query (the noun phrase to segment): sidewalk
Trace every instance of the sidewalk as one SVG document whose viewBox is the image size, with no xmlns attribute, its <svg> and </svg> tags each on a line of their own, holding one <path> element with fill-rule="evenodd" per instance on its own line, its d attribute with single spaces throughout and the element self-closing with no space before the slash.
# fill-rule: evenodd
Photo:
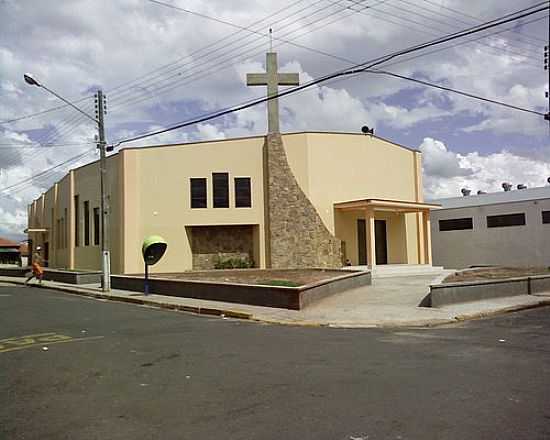
<svg viewBox="0 0 550 440">
<path fill-rule="evenodd" d="M 367 286 L 345 292 L 325 299 L 303 310 L 298 311 L 223 302 L 165 296 L 153 294 L 146 296 L 138 292 L 119 290 L 112 290 L 108 295 L 102 292 L 99 285 L 76 285 L 47 281 L 43 281 L 43 287 L 85 296 L 195 313 L 259 321 L 268 323 L 310 326 L 351 327 L 387 327 L 434 326 L 483 317 L 550 304 L 550 293 L 538 295 L 526 295 L 458 304 L 442 308 L 422 308 L 417 306 L 428 291 L 428 286 L 433 281 L 433 276 L 415 276 L 377 279 L 372 286 Z M 24 279 L 13 277 L 0 277 L 0 283 L 23 284 Z"/>
</svg>

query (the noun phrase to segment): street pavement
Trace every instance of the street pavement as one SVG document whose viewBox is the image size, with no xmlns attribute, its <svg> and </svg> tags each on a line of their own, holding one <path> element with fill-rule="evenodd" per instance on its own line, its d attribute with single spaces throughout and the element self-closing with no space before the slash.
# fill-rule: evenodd
<svg viewBox="0 0 550 440">
<path fill-rule="evenodd" d="M 550 439 L 550 308 L 546 307 L 430 329 L 351 329 L 285 326 L 197 315 L 76 296 L 47 289 L 0 285 L 0 439 L 83 439 L 328 439 L 344 440 L 411 439 L 515 439 Z"/>
<path fill-rule="evenodd" d="M 433 276 L 409 276 L 377 279 L 370 285 L 353 289 L 333 295 L 300 310 L 294 310 L 172 296 L 153 294 L 145 296 L 139 292 L 113 289 L 109 292 L 102 292 L 99 284 L 75 285 L 44 280 L 42 286 L 86 296 L 180 310 L 242 318 L 271 323 L 310 326 L 326 326 L 351 328 L 413 326 L 434 326 L 469 319 L 544 305 L 550 305 L 550 292 L 533 295 L 524 295 L 454 304 L 439 308 L 417 307 L 429 290 L 429 286 L 434 280 Z M 15 277 L 0 277 L 0 283 L 5 282 L 23 284 L 24 279 Z"/>
</svg>

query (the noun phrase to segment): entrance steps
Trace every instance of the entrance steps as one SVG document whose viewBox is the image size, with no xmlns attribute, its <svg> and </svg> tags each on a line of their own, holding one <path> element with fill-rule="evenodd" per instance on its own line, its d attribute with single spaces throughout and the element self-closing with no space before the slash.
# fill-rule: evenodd
<svg viewBox="0 0 550 440">
<path fill-rule="evenodd" d="M 435 266 L 423 264 L 390 264 L 386 265 L 376 265 L 373 269 L 369 266 L 352 266 L 345 268 L 352 270 L 371 270 L 372 278 L 406 277 L 409 276 L 426 276 L 430 275 L 435 277 L 442 274 L 444 272 L 444 268 L 440 266 Z"/>
</svg>

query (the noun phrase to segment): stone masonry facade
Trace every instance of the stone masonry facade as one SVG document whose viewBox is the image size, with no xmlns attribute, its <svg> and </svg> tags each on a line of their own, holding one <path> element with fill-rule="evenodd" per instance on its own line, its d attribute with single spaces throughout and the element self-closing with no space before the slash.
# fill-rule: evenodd
<svg viewBox="0 0 550 440">
<path fill-rule="evenodd" d="M 190 227 L 190 232 L 191 246 L 193 261 L 193 270 L 203 270 L 214 269 L 217 262 L 221 259 L 235 258 L 249 260 L 253 260 L 253 226 L 243 225 L 237 225 L 233 226 L 196 226 Z"/>
<path fill-rule="evenodd" d="M 315 208 L 300 187 L 288 163 L 282 139 L 280 133 L 267 134 L 264 146 L 264 172 L 266 236 L 267 240 L 266 247 L 268 258 L 267 265 L 273 268 L 292 268 L 319 267 L 336 268 L 342 266 L 342 242 L 327 229 Z"/>
</svg>

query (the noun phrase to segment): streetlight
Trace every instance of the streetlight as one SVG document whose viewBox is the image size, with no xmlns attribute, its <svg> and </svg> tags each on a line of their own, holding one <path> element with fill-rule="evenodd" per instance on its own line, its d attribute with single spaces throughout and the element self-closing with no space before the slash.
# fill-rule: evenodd
<svg viewBox="0 0 550 440">
<path fill-rule="evenodd" d="M 101 220 L 102 232 L 101 236 L 102 264 L 102 289 L 105 293 L 110 291 L 110 261 L 108 235 L 108 231 L 106 194 L 105 190 L 106 166 L 106 146 L 104 124 L 103 118 L 104 112 L 102 91 L 98 90 L 96 97 L 97 101 L 97 110 L 98 118 L 93 117 L 79 108 L 75 105 L 58 94 L 37 81 L 31 74 L 27 73 L 23 75 L 25 82 L 30 85 L 39 87 L 44 89 L 96 123 L 98 127 L 99 140 L 98 147 L 100 150 L 100 176 L 101 198 Z"/>
</svg>

